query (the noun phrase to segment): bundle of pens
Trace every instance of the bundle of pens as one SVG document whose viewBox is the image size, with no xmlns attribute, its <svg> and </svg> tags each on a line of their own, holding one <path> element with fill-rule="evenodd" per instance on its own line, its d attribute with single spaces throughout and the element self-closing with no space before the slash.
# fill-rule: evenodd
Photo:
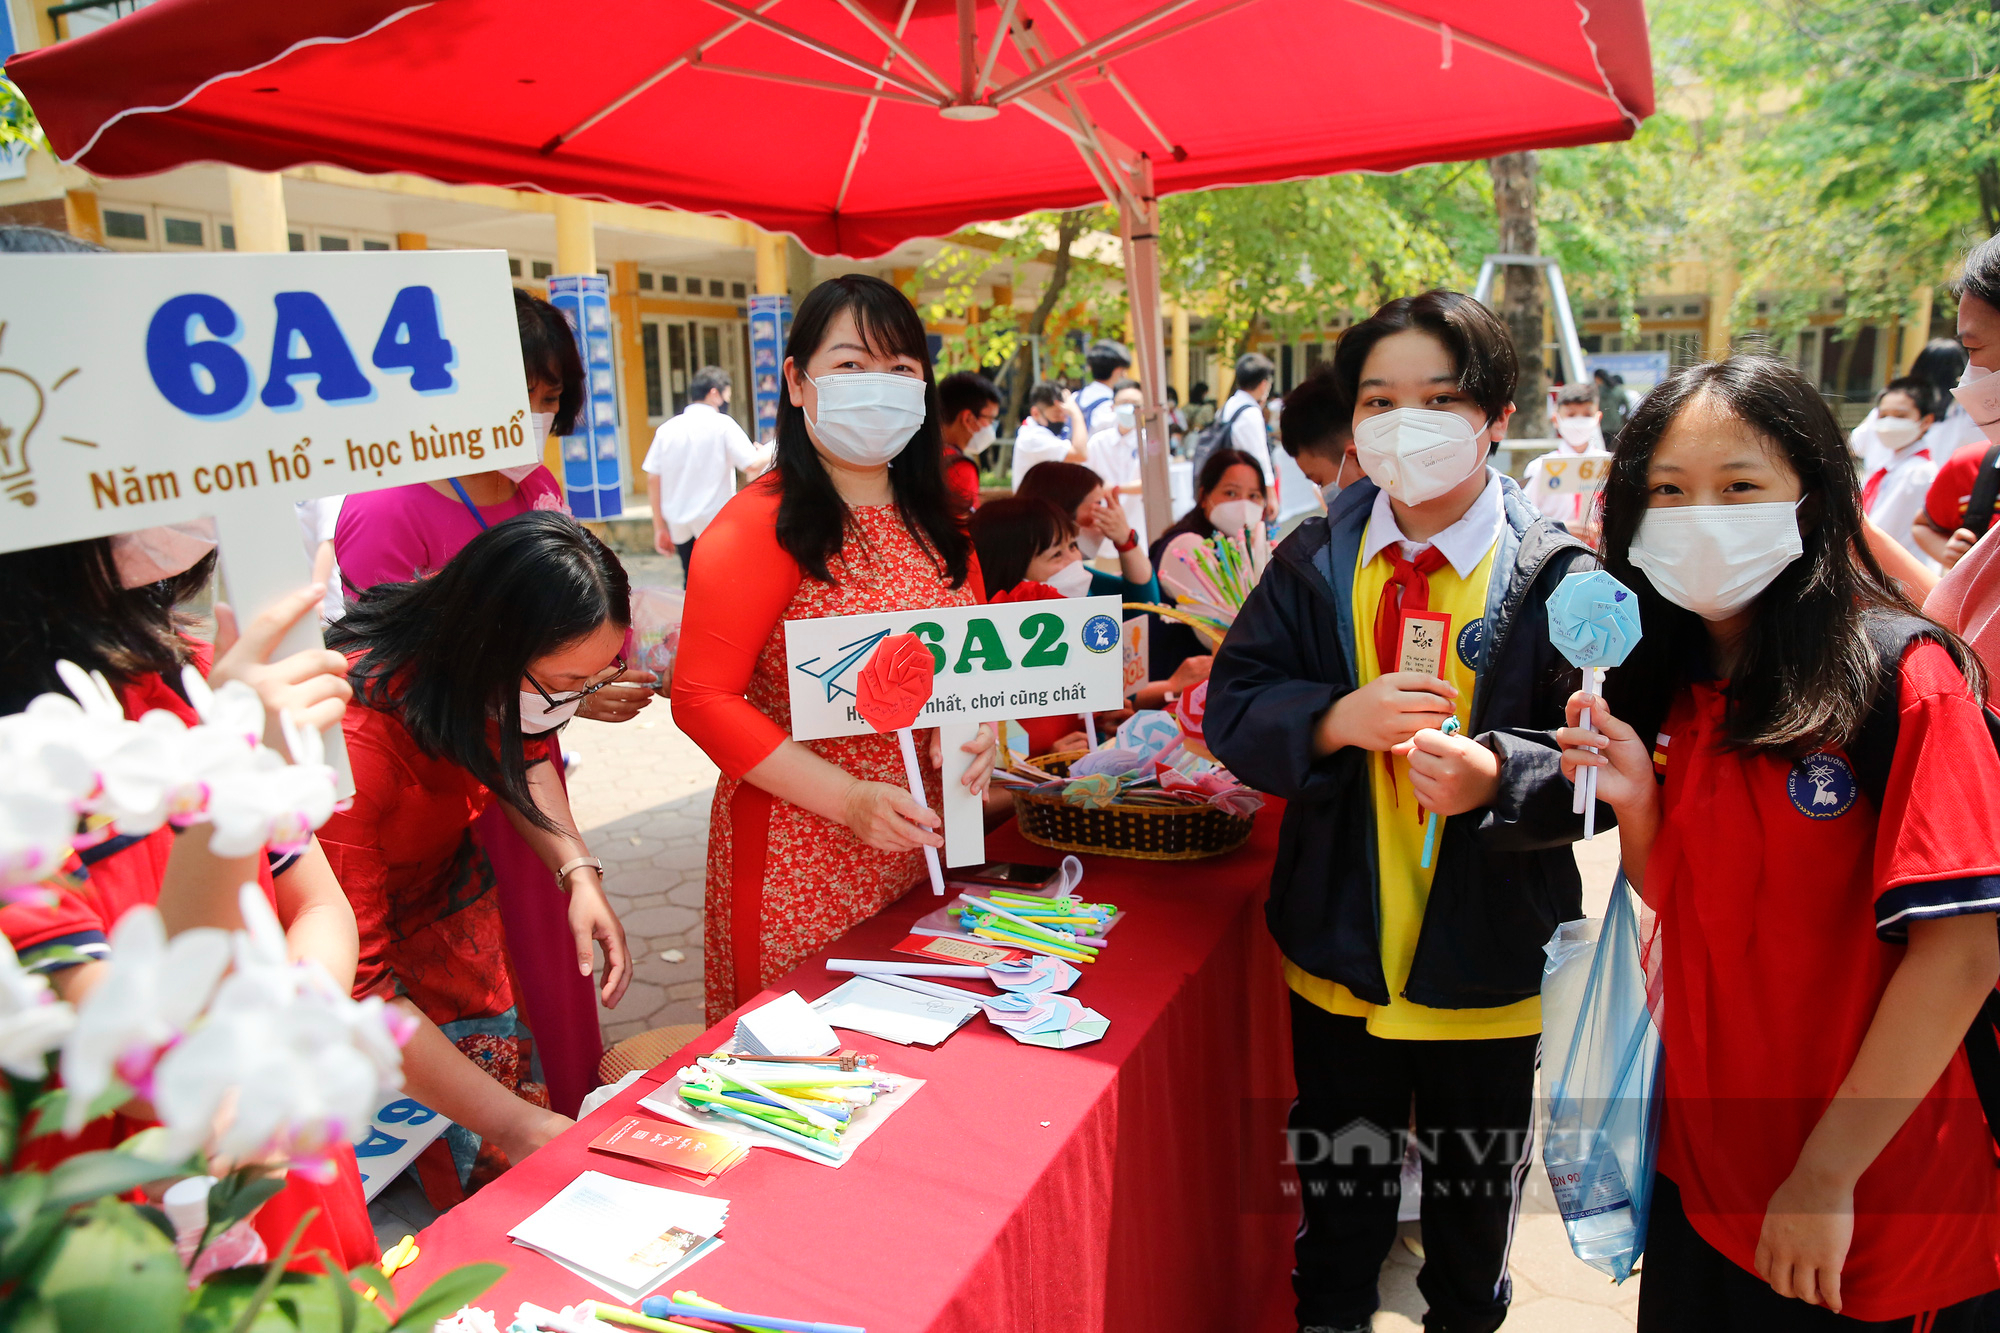
<svg viewBox="0 0 2000 1333">
<path fill-rule="evenodd" d="M 1085 903 L 1073 898 L 1048 898 L 993 889 L 988 901 L 966 895 L 949 911 L 964 931 L 977 937 L 1076 962 L 1095 962 L 1100 945 L 1091 942 L 1091 937 L 1102 937 L 1119 912 L 1115 905 Z"/>
<path fill-rule="evenodd" d="M 1160 584 L 1176 597 L 1176 605 L 1132 604 L 1190 626 L 1212 647 L 1219 644 L 1268 563 L 1269 546 L 1260 525 L 1255 525 L 1242 536 L 1218 534 L 1206 540 L 1188 532 L 1175 537 L 1164 551 L 1157 571 Z"/>
<path fill-rule="evenodd" d="M 858 1109 L 873 1104 L 879 1094 L 896 1090 L 896 1083 L 869 1069 L 842 1070 L 833 1062 L 730 1060 L 699 1058 L 678 1091 L 682 1099 L 700 1112 L 759 1128 L 828 1157 L 839 1158 L 844 1135 Z"/>
</svg>

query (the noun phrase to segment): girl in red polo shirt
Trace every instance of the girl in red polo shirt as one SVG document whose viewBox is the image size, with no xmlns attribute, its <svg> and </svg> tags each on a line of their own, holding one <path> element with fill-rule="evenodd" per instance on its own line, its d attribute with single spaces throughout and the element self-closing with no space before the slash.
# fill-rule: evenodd
<svg viewBox="0 0 2000 1333">
<path fill-rule="evenodd" d="M 1769 1330 L 1871 1326 L 1939 1330 L 1986 1328 L 2000 1288 L 2000 1166 L 1963 1045 L 2000 972 L 2000 760 L 1988 729 L 1980 666 L 1960 640 L 1915 614 L 1862 544 L 1858 490 L 1834 419 L 1808 381 L 1778 359 L 1744 355 L 1678 372 L 1651 393 L 1621 433 L 1605 498 L 1605 563 L 1640 599 L 1645 638 L 1601 698 L 1572 697 L 1563 771 L 1600 765 L 1600 797 L 1618 813 L 1624 870 L 1658 917 L 1647 961 L 1658 970 L 1665 1098 L 1639 1320 L 1640 1329 Z M 1575 726 L 1588 705 L 1594 729 Z"/>
</svg>

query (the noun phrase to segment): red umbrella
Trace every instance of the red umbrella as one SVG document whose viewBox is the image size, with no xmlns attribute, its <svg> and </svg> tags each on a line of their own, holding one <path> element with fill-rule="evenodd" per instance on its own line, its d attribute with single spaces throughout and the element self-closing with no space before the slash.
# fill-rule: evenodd
<svg viewBox="0 0 2000 1333">
<path fill-rule="evenodd" d="M 162 0 L 91 34 L 7 62 L 60 156 L 103 177 L 142 175 L 205 159 L 266 171 L 311 162 L 733 216 L 795 237 L 818 254 L 874 257 L 913 237 L 948 234 L 971 222 L 1110 199 L 1121 208 L 1138 364 L 1149 393 L 1165 381 L 1153 239 L 1156 193 L 1457 159 L 1628 137 L 1653 103 L 1642 0 L 1225 0 L 699 0 L 548 7 L 530 0 L 313 0 Z M 1150 523 L 1165 527 L 1165 438 L 1157 403 L 1148 402 L 1145 461 Z"/>
<path fill-rule="evenodd" d="M 268 171 L 309 162 L 727 215 L 793 234 L 814 253 L 867 257 L 977 221 L 1117 197 L 1116 162 L 1147 152 L 1159 192 L 1451 160 L 1626 137 L 1653 106 L 1649 52 L 1641 0 L 1414 0 L 784 0 L 707 0 L 558 7 L 522 0 L 314 0 L 163 0 L 88 35 L 12 59 L 6 71 L 28 96 L 60 157 L 105 177 L 134 176 L 207 159 Z"/>
</svg>

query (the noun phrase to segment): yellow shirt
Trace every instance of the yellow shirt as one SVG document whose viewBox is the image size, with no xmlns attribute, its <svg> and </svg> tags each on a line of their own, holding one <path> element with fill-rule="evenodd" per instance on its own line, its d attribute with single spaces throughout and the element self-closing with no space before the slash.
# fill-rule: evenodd
<svg viewBox="0 0 2000 1333">
<path fill-rule="evenodd" d="M 1426 907 L 1434 870 L 1420 865 L 1426 820 L 1420 819 L 1406 759 L 1394 758 L 1394 788 L 1382 755 L 1367 756 L 1378 853 L 1378 910 L 1381 958 L 1391 1000 L 1387 1007 L 1369 1004 L 1338 983 L 1308 974 L 1287 959 L 1284 965 L 1288 986 L 1304 999 L 1332 1013 L 1366 1018 L 1369 1034 L 1385 1039 L 1426 1040 L 1498 1038 L 1536 1034 L 1542 1026 L 1538 996 L 1497 1008 L 1439 1009 L 1416 1004 L 1403 997 Z M 1461 727 L 1468 726 L 1476 672 L 1460 652 L 1472 652 L 1480 634 L 1466 629 L 1484 616 L 1494 552 L 1491 546 L 1469 577 L 1461 578 L 1449 563 L 1429 576 L 1428 610 L 1451 615 L 1444 660 L 1445 677 L 1458 688 L 1457 713 Z M 1386 550 L 1356 569 L 1352 596 L 1359 684 L 1365 685 L 1381 674 L 1374 638 L 1375 614 L 1393 566 Z"/>
</svg>

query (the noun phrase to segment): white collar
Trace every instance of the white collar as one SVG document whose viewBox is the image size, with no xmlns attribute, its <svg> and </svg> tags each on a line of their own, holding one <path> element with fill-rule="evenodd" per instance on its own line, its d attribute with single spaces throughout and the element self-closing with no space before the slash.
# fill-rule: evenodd
<svg viewBox="0 0 2000 1333">
<path fill-rule="evenodd" d="M 697 409 L 710 413 L 719 413 L 720 407 L 696 400 L 688 403 L 682 411 L 691 413 Z"/>
<path fill-rule="evenodd" d="M 1411 543 L 1403 534 L 1396 519 L 1386 490 L 1378 490 L 1363 539 L 1359 562 L 1365 565 L 1394 541 L 1418 547 L 1435 546 L 1442 551 L 1460 578 L 1468 580 L 1497 540 L 1504 520 L 1503 491 L 1498 473 L 1488 467 L 1488 484 L 1462 517 L 1425 543 Z"/>
</svg>

